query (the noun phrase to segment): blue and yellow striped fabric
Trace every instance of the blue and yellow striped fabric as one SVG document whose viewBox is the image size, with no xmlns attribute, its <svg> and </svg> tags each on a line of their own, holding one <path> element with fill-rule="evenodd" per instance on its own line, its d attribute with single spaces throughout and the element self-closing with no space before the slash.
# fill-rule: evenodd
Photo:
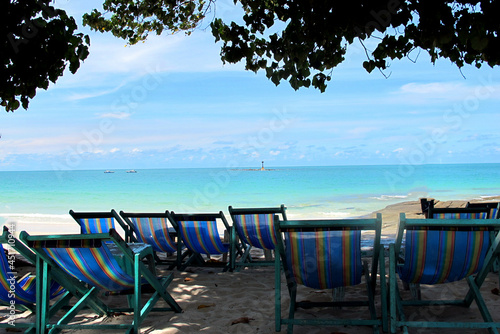
<svg viewBox="0 0 500 334">
<path fill-rule="evenodd" d="M 487 212 L 478 212 L 476 213 L 433 213 L 432 215 L 434 219 L 486 219 L 487 217 Z"/>
<path fill-rule="evenodd" d="M 250 214 L 246 215 L 233 215 L 237 232 L 239 236 L 245 243 L 258 248 L 271 250 L 275 249 L 277 241 L 274 229 L 274 214 Z"/>
<path fill-rule="evenodd" d="M 130 219 L 134 225 L 137 232 L 137 236 L 138 242 L 145 243 L 151 245 L 155 251 L 160 252 L 173 253 L 177 250 L 176 245 L 171 238 L 168 232 L 167 217 L 130 217 Z"/>
<path fill-rule="evenodd" d="M 100 248 L 43 248 L 46 252 L 64 271 L 80 280 L 85 282 L 91 285 L 107 291 L 120 291 L 132 288 L 134 287 L 134 277 L 126 273 L 119 265 L 105 244 L 104 242 Z"/>
<path fill-rule="evenodd" d="M 108 218 L 79 218 L 78 221 L 80 222 L 81 230 L 81 234 L 104 233 L 108 233 L 111 228 L 115 228 L 114 218 L 110 217 Z"/>
<path fill-rule="evenodd" d="M 494 208 L 490 209 L 490 214 L 489 218 L 492 219 L 497 219 L 500 217 L 497 217 L 499 209 L 497 208 Z"/>
<path fill-rule="evenodd" d="M 297 231 L 291 230 L 284 233 L 285 239 L 285 249 L 287 262 L 287 266 L 298 284 L 317 289 L 330 289 L 338 287 L 355 285 L 360 284 L 361 280 L 362 270 L 360 240 L 361 238 L 361 231 L 316 231 L 312 232 L 308 231 Z"/>
<path fill-rule="evenodd" d="M 0 303 L 8 305 L 13 301 L 17 304 L 26 305 L 34 304 L 36 301 L 36 277 L 33 275 L 27 275 L 19 281 L 17 279 L 17 274 L 14 267 L 11 270 L 11 267 L 4 252 L 4 247 L 0 244 L 0 262 L 1 267 L 0 276 Z M 53 281 L 50 288 L 50 298 L 53 298 L 59 295 L 65 291 L 60 285 Z"/>
<path fill-rule="evenodd" d="M 186 221 L 178 220 L 179 227 L 179 231 L 183 242 L 188 249 L 194 252 L 204 254 L 222 254 L 228 252 L 229 248 L 229 244 L 223 244 L 220 238 L 217 228 L 217 223 L 215 220 L 203 221 Z"/>
<path fill-rule="evenodd" d="M 485 256 L 490 246 L 490 232 L 485 230 L 467 231 L 410 230 L 406 230 L 405 262 L 403 267 L 399 269 L 399 275 L 402 280 L 409 283 L 436 284 L 448 282 L 458 281 L 479 271 L 483 265 Z"/>
</svg>

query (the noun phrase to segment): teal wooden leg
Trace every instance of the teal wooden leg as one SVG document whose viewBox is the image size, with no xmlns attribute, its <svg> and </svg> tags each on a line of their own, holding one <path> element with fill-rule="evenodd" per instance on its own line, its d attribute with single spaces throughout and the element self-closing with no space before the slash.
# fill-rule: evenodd
<svg viewBox="0 0 500 334">
<path fill-rule="evenodd" d="M 379 259 L 380 263 L 380 279 L 381 309 L 382 325 L 382 329 L 384 333 L 388 332 L 388 309 L 387 304 L 388 300 L 387 289 L 386 270 L 385 265 L 384 248 L 381 246 Z"/>
<path fill-rule="evenodd" d="M 281 329 L 281 267 L 279 255 L 275 257 L 275 331 L 280 333 Z"/>
</svg>

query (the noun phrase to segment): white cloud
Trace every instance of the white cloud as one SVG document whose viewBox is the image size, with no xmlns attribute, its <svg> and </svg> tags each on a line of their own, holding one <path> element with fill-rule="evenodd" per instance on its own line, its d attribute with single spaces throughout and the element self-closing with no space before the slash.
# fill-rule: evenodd
<svg viewBox="0 0 500 334">
<path fill-rule="evenodd" d="M 271 150 L 269 153 L 274 156 L 276 156 L 280 154 L 282 152 L 278 151 Z"/>
<path fill-rule="evenodd" d="M 367 134 L 377 130 L 376 128 L 372 127 L 357 127 L 347 131 L 347 133 L 354 137 L 361 137 L 366 135 Z"/>
<path fill-rule="evenodd" d="M 400 153 L 404 151 L 404 149 L 402 148 L 398 148 L 392 151 L 394 153 Z"/>
<path fill-rule="evenodd" d="M 110 153 L 113 153 L 118 152 L 121 150 L 118 148 L 112 148 L 111 150 L 110 148 Z"/>
<path fill-rule="evenodd" d="M 477 83 L 473 85 L 468 84 L 465 82 L 442 82 L 420 83 L 409 83 L 402 86 L 399 89 L 396 93 L 407 99 L 407 102 L 421 103 L 430 103 L 430 100 L 453 101 L 463 101 L 467 99 L 485 100 L 488 99 L 499 99 L 500 85 L 493 81 L 491 77 L 485 77 Z"/>
<path fill-rule="evenodd" d="M 422 94 L 429 95 L 429 94 L 442 96 L 444 94 L 454 94 L 458 91 L 464 89 L 464 84 L 452 82 L 446 82 L 442 83 L 441 82 L 437 83 L 428 83 L 424 84 L 416 83 L 411 83 L 403 85 L 399 90 L 404 93 L 417 94 Z"/>
<path fill-rule="evenodd" d="M 130 113 L 122 112 L 117 112 L 115 113 L 106 113 L 99 115 L 99 118 L 107 118 L 122 119 L 126 119 L 130 117 L 131 115 Z"/>
</svg>

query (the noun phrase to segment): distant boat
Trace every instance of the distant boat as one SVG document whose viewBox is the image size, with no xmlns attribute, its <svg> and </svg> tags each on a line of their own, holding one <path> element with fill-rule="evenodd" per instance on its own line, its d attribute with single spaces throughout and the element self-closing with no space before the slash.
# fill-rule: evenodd
<svg viewBox="0 0 500 334">
<path fill-rule="evenodd" d="M 137 173 L 137 171 L 135 170 L 129 170 L 125 172 L 129 173 Z"/>
<path fill-rule="evenodd" d="M 105 173 L 114 173 L 114 171 L 107 170 L 105 171 L 103 172 Z"/>
</svg>

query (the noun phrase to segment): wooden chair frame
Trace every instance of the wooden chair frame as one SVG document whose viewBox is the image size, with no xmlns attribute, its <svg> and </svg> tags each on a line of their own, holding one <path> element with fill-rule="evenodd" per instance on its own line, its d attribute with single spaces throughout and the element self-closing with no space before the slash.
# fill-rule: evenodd
<svg viewBox="0 0 500 334">
<path fill-rule="evenodd" d="M 187 251 L 183 252 L 183 245 L 179 236 L 177 223 L 169 217 L 168 211 L 159 213 L 132 213 L 120 211 L 120 215 L 133 231 L 138 241 L 149 244 L 152 246 L 155 253 L 155 261 L 159 264 L 170 264 L 169 270 L 175 267 L 180 269 L 183 259 L 188 255 Z M 154 219 L 160 219 L 160 222 L 165 222 L 165 226 L 161 226 L 163 230 L 160 235 L 156 236 L 151 231 L 151 227 L 144 229 L 152 235 L 143 235 L 134 222 L 133 223 L 134 218 L 139 219 L 143 218 Z M 157 256 L 156 252 L 171 253 L 176 253 L 175 260 L 162 260 Z M 172 225 L 172 228 L 168 228 L 167 221 Z M 174 247 L 170 246 L 174 243 Z"/>
<path fill-rule="evenodd" d="M 261 208 L 234 208 L 230 205 L 228 209 L 233 223 L 231 230 L 231 266 L 232 270 L 240 271 L 242 267 L 267 266 L 274 266 L 274 261 L 272 258 L 271 252 L 275 250 L 275 243 L 272 239 L 265 236 L 266 240 L 259 240 L 261 244 L 272 244 L 272 247 L 265 248 L 250 244 L 252 238 L 259 238 L 257 231 L 252 231 L 255 235 L 250 235 L 251 231 L 245 230 L 244 232 L 240 225 L 237 217 L 249 215 L 281 215 L 282 220 L 287 220 L 286 212 L 286 208 L 283 204 L 279 207 Z M 258 247 L 262 249 L 266 260 L 253 260 L 250 253 L 253 247 Z M 271 217 L 272 220 L 269 225 L 269 229 L 275 234 L 274 226 L 274 217 Z M 236 259 L 238 254 L 242 254 L 238 262 Z M 249 235 L 244 235 L 245 231 Z"/>
<path fill-rule="evenodd" d="M 226 230 L 224 232 L 224 236 L 230 237 L 231 229 L 222 211 L 218 213 L 184 213 L 178 214 L 172 211 L 166 213 L 167 214 L 172 223 L 178 226 L 180 239 L 189 252 L 186 253 L 189 258 L 181 264 L 179 269 L 183 270 L 189 266 L 210 267 L 222 267 L 224 272 L 231 269 L 231 258 L 220 262 L 209 261 L 211 255 L 225 254 L 229 253 L 229 257 L 231 257 L 230 250 L 230 242 L 223 243 L 219 235 L 209 235 L 208 238 L 214 238 L 210 240 L 200 237 L 200 239 L 194 240 L 184 235 L 185 231 L 183 226 L 183 222 L 212 222 L 215 224 L 218 220 L 222 221 Z M 192 242 L 199 246 L 198 241 L 204 244 L 211 245 L 215 244 L 219 247 L 223 249 L 222 252 L 199 252 L 190 246 Z M 201 254 L 208 256 L 209 260 L 205 260 Z M 216 226 L 215 226 L 216 233 L 219 233 Z"/>
<path fill-rule="evenodd" d="M 493 232 L 500 227 L 500 222 L 495 219 L 408 219 L 401 212 L 399 225 L 395 243 L 390 244 L 389 259 L 390 333 L 396 333 L 398 328 L 402 328 L 404 333 L 408 333 L 408 328 L 488 328 L 491 333 L 498 333 L 500 322 L 494 322 L 485 302 L 480 293 L 480 288 L 500 252 L 500 234 L 495 235 L 484 260 L 482 267 L 476 275 L 472 275 L 465 278 L 469 286 L 469 290 L 463 299 L 455 300 L 421 300 L 417 299 L 403 300 L 399 291 L 397 280 L 397 267 L 402 265 L 402 252 L 403 236 L 407 230 L 416 229 L 450 231 L 469 231 L 480 228 L 487 228 Z M 478 322 L 414 321 L 407 319 L 404 310 L 405 306 L 451 305 L 468 307 L 475 301 L 485 322 Z"/>
<path fill-rule="evenodd" d="M 314 220 L 281 221 L 275 216 L 275 228 L 279 241 L 277 247 L 279 254 L 275 260 L 275 329 L 278 333 L 283 325 L 288 325 L 288 334 L 293 333 L 293 325 L 340 326 L 371 326 L 375 334 L 379 332 L 381 326 L 383 331 L 387 331 L 387 295 L 385 275 L 385 268 L 383 250 L 380 245 L 382 219 L 380 212 L 375 219 Z M 296 301 L 297 291 L 298 286 L 292 272 L 287 266 L 284 237 L 281 233 L 297 231 L 324 231 L 374 231 L 373 257 L 370 270 L 367 262 L 363 263 L 363 268 L 368 297 L 366 301 L 342 301 L 322 302 Z M 297 308 L 326 307 L 369 307 L 370 319 L 295 319 L 295 312 Z M 281 318 L 281 270 L 285 273 L 290 301 L 288 318 Z M 380 264 L 381 294 L 381 316 L 377 317 L 374 300 L 377 275 Z"/>
<path fill-rule="evenodd" d="M 123 221 L 122 219 L 113 208 L 110 212 L 76 212 L 70 209 L 69 213 L 75 220 L 80 226 L 81 232 L 82 234 L 93 233 L 104 233 L 108 232 L 110 228 L 118 229 L 115 222 L 123 229 L 124 233 L 124 239 L 126 243 L 139 242 L 133 233 L 134 231 L 131 226 Z M 90 219 L 112 219 L 112 226 L 103 227 L 96 224 L 92 226 L 86 224 L 81 220 L 87 220 Z"/>
<path fill-rule="evenodd" d="M 56 333 L 64 329 L 87 329 L 98 330 L 105 329 L 124 330 L 128 333 L 138 333 L 142 322 L 151 311 L 167 311 L 182 312 L 181 308 L 166 290 L 173 279 L 173 274 L 159 278 L 143 263 L 142 258 L 151 252 L 150 247 L 134 252 L 114 229 L 110 229 L 107 233 L 67 235 L 31 236 L 25 231 L 21 232 L 20 239 L 34 251 L 37 257 L 37 277 L 41 277 L 40 284 L 37 288 L 37 296 L 41 296 L 36 308 L 37 312 L 36 326 L 37 332 L 44 333 L 48 331 Z M 115 253 L 109 259 L 122 268 L 122 275 L 128 275 L 129 279 L 133 280 L 133 288 L 128 290 L 112 291 L 107 292 L 95 285 L 85 284 L 84 289 L 78 278 L 69 274 L 66 269 L 55 261 L 45 250 L 51 248 L 93 248 L 95 252 L 99 254 L 107 248 L 106 255 L 112 245 L 120 257 L 113 260 Z M 47 296 L 47 281 L 61 272 L 66 273 L 63 278 L 70 277 L 61 283 L 66 288 L 72 289 L 70 281 L 78 280 L 80 289 L 75 295 L 78 299 L 69 311 L 59 320 L 52 320 L 52 315 L 48 312 L 49 304 Z M 91 324 L 71 323 L 72 319 L 86 306 L 91 307 L 98 316 L 110 315 L 116 312 L 133 312 L 133 323 L 111 324 Z M 100 292 L 105 292 L 106 297 L 116 294 L 129 294 L 129 307 L 112 308 L 101 299 Z M 146 303 L 142 304 L 141 300 L 142 292 L 152 292 Z M 169 307 L 154 308 L 160 298 L 166 302 Z"/>
</svg>

